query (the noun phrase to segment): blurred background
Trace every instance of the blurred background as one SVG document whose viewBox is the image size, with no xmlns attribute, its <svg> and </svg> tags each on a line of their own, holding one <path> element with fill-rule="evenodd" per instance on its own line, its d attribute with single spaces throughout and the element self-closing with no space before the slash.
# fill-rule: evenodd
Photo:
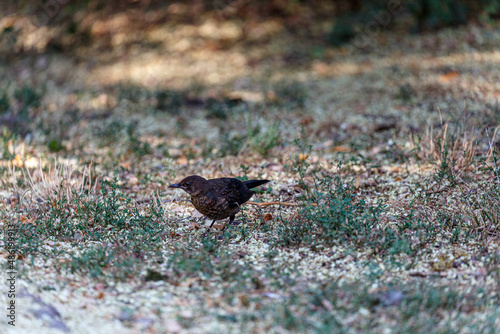
<svg viewBox="0 0 500 334">
<path fill-rule="evenodd" d="M 40 0 L 40 1 L 2 1 L 0 24 L 0 131 L 3 135 L 1 158 L 11 160 L 18 156 L 21 161 L 47 153 L 95 155 L 96 150 L 110 148 L 115 152 L 109 159 L 124 159 L 128 154 L 172 157 L 183 163 L 199 156 L 210 157 L 255 153 L 265 157 L 276 147 L 281 150 L 303 131 L 326 147 L 344 147 L 336 150 L 376 149 L 390 137 L 407 136 L 430 125 L 440 126 L 438 106 L 443 114 L 463 109 L 464 99 L 472 111 L 467 120 L 492 119 L 474 112 L 474 108 L 488 105 L 486 115 L 495 115 L 498 99 L 498 74 L 489 70 L 498 64 L 498 23 L 500 4 L 497 0 L 460 0 L 282 1 L 221 0 L 211 1 L 160 1 Z M 29 143 L 38 147 L 30 152 L 23 145 Z"/>
</svg>

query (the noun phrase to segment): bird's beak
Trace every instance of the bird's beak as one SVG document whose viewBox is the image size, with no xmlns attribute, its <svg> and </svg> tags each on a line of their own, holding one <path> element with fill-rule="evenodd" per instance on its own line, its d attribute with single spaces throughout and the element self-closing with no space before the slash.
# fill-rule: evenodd
<svg viewBox="0 0 500 334">
<path fill-rule="evenodd" d="M 182 186 L 181 186 L 177 183 L 169 185 L 169 188 L 182 188 Z"/>
</svg>

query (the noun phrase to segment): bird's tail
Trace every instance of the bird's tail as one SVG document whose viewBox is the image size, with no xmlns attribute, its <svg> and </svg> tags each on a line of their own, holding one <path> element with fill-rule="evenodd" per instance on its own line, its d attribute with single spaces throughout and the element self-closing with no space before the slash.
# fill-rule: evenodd
<svg viewBox="0 0 500 334">
<path fill-rule="evenodd" d="M 249 181 L 244 181 L 244 183 L 247 187 L 249 189 L 254 188 L 263 184 L 270 182 L 269 180 L 247 180 Z"/>
</svg>

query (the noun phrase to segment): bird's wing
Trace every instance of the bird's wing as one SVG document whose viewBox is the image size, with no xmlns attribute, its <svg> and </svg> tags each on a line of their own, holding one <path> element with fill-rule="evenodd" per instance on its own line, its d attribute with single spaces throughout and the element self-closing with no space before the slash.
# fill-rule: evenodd
<svg viewBox="0 0 500 334">
<path fill-rule="evenodd" d="M 236 201 L 238 204 L 242 204 L 249 200 L 254 194 L 254 192 L 248 189 L 246 185 L 241 181 L 237 179 L 230 179 L 230 181 L 236 191 L 235 194 L 237 197 Z"/>
<path fill-rule="evenodd" d="M 248 189 L 254 188 L 267 183 L 271 181 L 268 180 L 248 180 L 243 182 Z"/>
<path fill-rule="evenodd" d="M 238 206 L 239 204 L 239 192 L 236 186 L 230 181 L 223 187 L 221 187 L 220 192 L 220 198 L 222 198 L 226 201 L 229 206 Z"/>
<path fill-rule="evenodd" d="M 215 205 L 220 197 L 218 191 L 215 191 L 211 190 L 206 193 L 204 197 L 204 200 L 207 205 Z"/>
</svg>

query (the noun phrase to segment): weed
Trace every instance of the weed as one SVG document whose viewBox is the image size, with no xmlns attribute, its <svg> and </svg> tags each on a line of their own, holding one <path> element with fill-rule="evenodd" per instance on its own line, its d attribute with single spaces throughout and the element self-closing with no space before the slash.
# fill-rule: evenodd
<svg viewBox="0 0 500 334">
<path fill-rule="evenodd" d="M 255 151 L 263 156 L 267 156 L 271 149 L 281 144 L 281 133 L 276 123 L 268 128 L 262 130 L 258 127 L 251 129 L 250 127 L 248 136 L 247 145 L 250 149 Z"/>
<path fill-rule="evenodd" d="M 416 138 L 411 135 L 412 146 L 411 151 L 416 153 L 417 158 L 426 161 L 434 161 L 441 169 L 443 173 L 440 177 L 447 178 L 453 183 L 456 181 L 454 177 L 458 172 L 462 173 L 478 162 L 478 157 L 481 163 L 486 163 L 491 161 L 491 151 L 483 156 L 477 151 L 485 138 L 480 138 L 478 131 L 464 131 L 463 126 L 459 126 L 452 128 L 448 123 L 444 123 L 442 127 L 436 132 L 432 127 L 427 129 L 425 136 Z M 496 128 L 493 135 L 493 139 L 497 131 Z M 447 167 L 453 166 L 453 171 Z"/>
<path fill-rule="evenodd" d="M 180 109 L 183 105 L 185 101 L 186 97 L 186 93 L 170 90 L 162 90 L 155 92 L 156 102 L 156 108 L 161 111 L 165 111 L 172 114 L 178 114 Z"/>
<path fill-rule="evenodd" d="M 100 144 L 104 147 L 119 144 L 121 151 L 117 151 L 122 155 L 127 154 L 132 154 L 140 158 L 151 153 L 152 149 L 149 143 L 141 140 L 138 136 L 136 130 L 136 126 L 133 122 L 125 123 L 120 120 L 112 120 L 101 128 L 95 128 L 93 132 L 95 136 L 102 138 Z M 118 155 L 117 154 L 116 150 L 113 155 L 114 156 Z"/>
<path fill-rule="evenodd" d="M 25 197 L 31 196 L 27 201 L 30 205 L 36 203 L 48 203 L 63 200 L 64 195 L 70 202 L 75 194 L 83 194 L 87 196 L 95 196 L 97 184 L 93 175 L 93 169 L 92 165 L 86 166 L 82 172 L 75 171 L 70 165 L 64 165 L 56 162 L 54 166 L 50 166 L 46 170 L 40 165 L 33 172 L 28 169 L 23 170 L 23 178 L 17 179 L 16 174 L 12 173 L 18 183 L 25 180 L 29 186 L 29 190 L 25 192 Z M 16 188 L 19 193 L 23 191 L 20 189 Z"/>
<path fill-rule="evenodd" d="M 437 172 L 435 176 L 436 181 L 438 185 L 437 187 L 440 188 L 443 184 L 444 181 L 448 181 L 449 186 L 452 187 L 456 186 L 458 183 L 455 173 L 452 167 L 456 166 L 456 162 L 453 156 L 450 160 L 449 156 L 448 145 L 443 145 L 440 165 Z"/>
<path fill-rule="evenodd" d="M 465 206 L 464 215 L 466 217 L 470 217 L 471 224 L 469 228 L 478 237 L 483 241 L 490 240 L 500 240 L 500 194 L 498 190 L 498 185 L 493 185 L 486 186 L 486 189 L 481 187 L 475 191 L 470 193 L 465 196 L 465 202 L 468 206 Z"/>
<path fill-rule="evenodd" d="M 100 137 L 102 145 L 109 145 L 115 142 L 120 140 L 124 134 L 127 125 L 123 121 L 119 120 L 112 120 L 106 124 L 104 124 L 102 128 L 93 128 L 93 134 Z"/>
<path fill-rule="evenodd" d="M 251 265 L 235 260 L 239 257 L 227 251 L 226 247 L 221 247 L 222 244 L 210 238 L 203 238 L 201 243 L 191 243 L 191 247 L 188 248 L 178 245 L 175 250 L 168 258 L 166 262 L 167 269 L 169 273 L 169 279 L 179 282 L 193 276 L 202 280 L 210 280 L 219 285 L 225 293 L 232 294 L 238 291 L 244 291 L 251 288 L 252 282 L 250 278 L 252 275 Z"/>
<path fill-rule="evenodd" d="M 128 141 L 128 151 L 132 153 L 139 158 L 149 154 L 151 154 L 152 150 L 150 145 L 148 142 L 144 142 L 139 139 L 135 132 L 136 127 L 132 124 L 129 124 L 126 128 L 127 137 Z"/>
<path fill-rule="evenodd" d="M 126 100 L 136 103 L 151 98 L 151 92 L 145 88 L 141 86 L 130 83 L 125 83 L 118 86 L 118 97 L 119 101 Z"/>
<path fill-rule="evenodd" d="M 298 217 L 283 223 L 279 226 L 277 244 L 287 246 L 306 244 L 314 245 L 320 243 L 330 245 L 343 243 L 347 241 L 356 246 L 372 245 L 382 242 L 389 244 L 382 247 L 386 248 L 390 247 L 391 240 L 384 237 L 382 232 L 377 232 L 381 213 L 385 207 L 380 203 L 374 206 L 367 205 L 364 200 L 357 200 L 355 190 L 352 181 L 345 182 L 339 175 L 333 175 L 320 171 L 306 172 L 310 166 L 305 159 L 293 166 L 300 179 L 299 186 L 304 190 L 301 198 L 303 205 L 299 212 Z M 377 240 L 378 236 L 382 240 Z"/>
<path fill-rule="evenodd" d="M 26 256 L 40 253 L 50 257 L 59 255 L 41 246 L 47 241 L 57 239 L 79 241 L 91 241 L 98 244 L 94 247 L 88 248 L 84 242 L 82 252 L 72 255 L 70 260 L 62 262 L 61 269 L 68 269 L 73 272 L 78 271 L 89 274 L 93 277 L 105 275 L 121 280 L 131 277 L 130 270 L 140 263 L 146 254 L 153 258 L 158 257 L 159 245 L 163 238 L 166 225 L 158 223 L 164 221 L 164 211 L 158 203 L 153 203 L 147 212 L 142 212 L 125 193 L 121 192 L 116 179 L 101 181 L 99 190 L 88 181 L 83 180 L 75 184 L 71 183 L 72 170 L 56 168 L 53 175 L 58 177 L 63 170 L 67 178 L 60 179 L 59 184 L 49 183 L 47 178 L 42 191 L 32 183 L 34 194 L 40 195 L 41 200 L 33 211 L 32 224 L 18 224 L 19 229 L 18 246 L 20 252 Z"/>
<path fill-rule="evenodd" d="M 231 155 L 238 155 L 243 148 L 245 144 L 245 137 L 238 133 L 229 133 L 227 132 L 222 134 L 218 150 L 217 151 L 217 156 L 221 157 Z"/>
<path fill-rule="evenodd" d="M 53 139 L 54 140 L 50 140 L 47 144 L 47 148 L 48 147 L 50 152 L 59 152 L 63 150 L 65 150 L 65 148 L 59 140 Z"/>
<path fill-rule="evenodd" d="M 414 90 L 410 84 L 406 83 L 407 84 L 402 85 L 399 87 L 399 91 L 397 97 L 398 98 L 402 100 L 404 102 L 410 102 L 415 95 L 415 91 Z"/>
<path fill-rule="evenodd" d="M 19 111 L 19 115 L 23 120 L 28 121 L 29 116 L 28 111 L 29 113 L 30 108 L 35 108 L 39 107 L 41 98 L 40 94 L 31 87 L 25 85 L 21 88 L 14 91 L 14 96 L 21 105 L 21 109 Z"/>
<path fill-rule="evenodd" d="M 7 127 L 0 127 L 1 134 L 0 137 L 0 159 L 11 160 L 13 159 L 15 155 L 10 148 L 10 143 L 14 142 L 15 141 L 17 136 L 6 128 Z"/>
<path fill-rule="evenodd" d="M 4 89 L 0 95 L 0 114 L 6 113 L 6 112 L 10 110 L 10 104 L 9 99 L 5 90 Z"/>
<path fill-rule="evenodd" d="M 206 100 L 206 104 L 205 107 L 207 111 L 207 115 L 209 118 L 213 118 L 222 120 L 226 120 L 228 118 L 228 114 L 230 111 L 231 105 L 227 102 L 229 101 L 220 101 L 214 98 L 210 98 Z"/>
<path fill-rule="evenodd" d="M 285 247 L 304 245 L 314 248 L 319 244 L 328 245 L 348 244 L 357 247 L 370 247 L 376 253 L 399 254 L 403 253 L 415 255 L 436 240 L 446 241 L 450 244 L 466 242 L 472 238 L 484 241 L 485 237 L 498 239 L 499 200 L 497 186 L 477 189 L 478 197 L 475 191 L 461 198 L 463 204 L 457 207 L 468 208 L 461 211 L 453 211 L 442 200 L 438 200 L 442 191 L 450 191 L 441 185 L 445 180 L 447 185 L 459 186 L 455 173 L 456 160 L 447 159 L 447 153 L 443 153 L 440 167 L 428 182 L 437 185 L 437 190 L 418 183 L 414 187 L 414 198 L 399 217 L 399 223 L 396 227 L 386 224 L 384 217 L 386 207 L 382 202 L 370 205 L 358 197 L 352 182 L 343 180 L 338 174 L 333 175 L 307 163 L 307 155 L 295 162 L 293 169 L 299 178 L 299 185 L 302 190 L 302 206 L 295 217 L 283 219 L 283 223 L 276 227 L 274 244 Z"/>
<path fill-rule="evenodd" d="M 244 181 L 248 180 L 248 173 L 250 169 L 250 167 L 248 166 L 246 166 L 242 164 L 240 164 L 240 168 L 242 171 L 244 175 L 240 178 L 243 182 Z"/>
<path fill-rule="evenodd" d="M 303 107 L 307 101 L 308 95 L 306 86 L 302 83 L 298 81 L 282 80 L 284 81 L 277 82 L 274 86 L 274 90 L 276 97 L 273 102 L 278 105 L 292 108 Z"/>
<path fill-rule="evenodd" d="M 354 330 L 362 332 L 380 332 L 386 330 L 399 330 L 404 327 L 405 332 L 420 332 L 423 328 L 433 333 L 437 327 L 442 332 L 452 331 L 456 323 L 443 321 L 449 313 L 464 311 L 478 310 L 484 308 L 489 303 L 479 288 L 467 294 L 454 286 L 435 287 L 426 282 L 397 283 L 384 286 L 374 291 L 370 287 L 372 279 L 364 279 L 341 285 L 335 281 L 301 290 L 294 288 L 290 296 L 284 302 L 269 304 L 265 307 L 273 318 L 273 322 L 287 330 L 295 332 L 341 333 Z M 365 321 L 365 316 L 358 314 L 359 310 L 363 310 L 365 314 L 371 314 L 370 319 L 382 317 L 380 321 Z M 456 319 L 462 326 L 467 324 L 467 319 Z M 487 327 L 494 328 L 494 321 Z"/>
</svg>

